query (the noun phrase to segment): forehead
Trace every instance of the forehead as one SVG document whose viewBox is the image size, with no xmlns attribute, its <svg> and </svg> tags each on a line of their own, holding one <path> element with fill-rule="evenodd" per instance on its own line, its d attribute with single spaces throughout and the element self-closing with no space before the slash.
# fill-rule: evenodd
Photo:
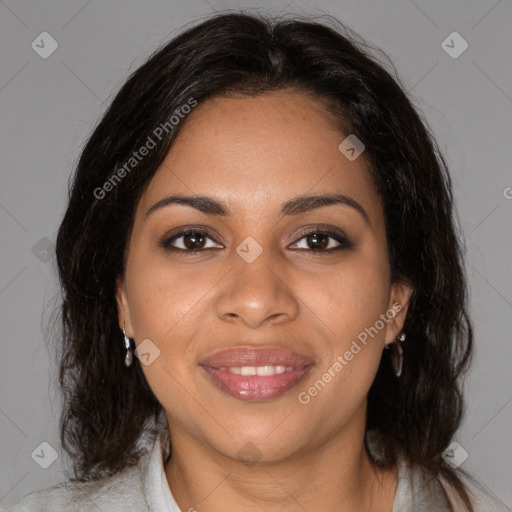
<svg viewBox="0 0 512 512">
<path fill-rule="evenodd" d="M 291 197 L 305 194 L 338 193 L 353 196 L 357 201 L 367 203 L 369 211 L 376 206 L 376 195 L 366 163 L 362 156 L 351 161 L 337 148 L 347 135 L 336 129 L 326 117 L 323 105 L 310 97 L 296 92 L 278 91 L 257 96 L 215 97 L 195 107 L 186 119 L 169 152 L 154 176 L 141 199 L 139 207 L 145 211 L 155 202 L 170 193 L 203 194 L 221 198 L 236 210 L 249 209 L 254 212 L 263 209 L 271 211 L 274 203 L 279 204 Z"/>
</svg>

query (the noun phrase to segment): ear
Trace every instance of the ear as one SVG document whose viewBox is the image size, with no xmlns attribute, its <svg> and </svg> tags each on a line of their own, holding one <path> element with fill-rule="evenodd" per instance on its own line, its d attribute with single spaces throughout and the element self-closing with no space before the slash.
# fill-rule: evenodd
<svg viewBox="0 0 512 512">
<path fill-rule="evenodd" d="M 405 322 L 411 296 L 413 291 L 412 287 L 404 283 L 398 282 L 397 283 L 393 283 L 388 308 L 386 315 L 389 319 L 387 323 L 385 341 L 386 345 L 393 343 L 402 330 Z"/>
<path fill-rule="evenodd" d="M 128 302 L 124 277 L 120 275 L 116 280 L 116 298 L 118 314 L 118 320 L 121 331 L 124 328 L 127 337 L 132 338 L 134 337 L 133 333 L 133 329 L 130 316 L 130 312 Z"/>
</svg>

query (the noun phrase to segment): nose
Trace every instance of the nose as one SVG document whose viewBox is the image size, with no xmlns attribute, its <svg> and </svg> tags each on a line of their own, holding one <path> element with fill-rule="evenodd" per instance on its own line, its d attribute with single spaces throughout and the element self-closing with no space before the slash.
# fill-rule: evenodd
<svg viewBox="0 0 512 512">
<path fill-rule="evenodd" d="M 239 322 L 253 329 L 272 323 L 282 323 L 293 320 L 297 316 L 299 309 L 299 302 L 294 294 L 285 269 L 279 265 L 276 259 L 271 257 L 270 251 L 265 251 L 253 262 L 247 264 L 238 254 L 234 254 L 234 267 L 220 283 L 220 291 L 215 305 L 218 317 L 224 321 Z"/>
</svg>

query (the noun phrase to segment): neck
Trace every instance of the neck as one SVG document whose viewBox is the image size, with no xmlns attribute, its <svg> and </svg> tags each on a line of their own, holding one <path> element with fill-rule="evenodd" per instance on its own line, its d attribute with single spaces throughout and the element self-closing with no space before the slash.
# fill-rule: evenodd
<svg viewBox="0 0 512 512">
<path fill-rule="evenodd" d="M 224 512 L 244 510 L 250 512 L 272 511 L 279 510 L 285 512 L 312 510 L 344 512 L 353 511 L 391 512 L 397 485 L 397 473 L 395 468 L 384 470 L 376 468 L 371 462 L 364 446 L 362 437 L 356 444 L 354 439 L 337 436 L 320 445 L 277 462 L 249 464 L 226 457 L 196 441 L 178 429 L 172 428 L 172 456 L 166 464 L 165 472 L 173 495 L 181 510 L 192 512 L 218 512 L 220 503 Z"/>
</svg>

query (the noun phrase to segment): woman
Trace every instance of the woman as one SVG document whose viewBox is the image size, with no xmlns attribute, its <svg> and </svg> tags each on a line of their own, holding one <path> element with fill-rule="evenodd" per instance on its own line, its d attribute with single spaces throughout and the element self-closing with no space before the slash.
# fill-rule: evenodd
<svg viewBox="0 0 512 512">
<path fill-rule="evenodd" d="M 470 360 L 472 340 L 461 251 L 454 221 L 450 177 L 433 137 L 401 87 L 352 33 L 309 20 L 282 20 L 236 13 L 218 15 L 184 32 L 152 56 L 123 86 L 83 150 L 73 181 L 69 204 L 58 234 L 56 251 L 63 296 L 63 349 L 60 380 L 66 401 L 61 420 L 61 440 L 74 462 L 75 479 L 28 495 L 14 510 L 37 510 L 296 511 L 416 511 L 481 510 L 481 495 L 446 452 L 461 421 L 463 405 L 459 381 Z"/>
</svg>

